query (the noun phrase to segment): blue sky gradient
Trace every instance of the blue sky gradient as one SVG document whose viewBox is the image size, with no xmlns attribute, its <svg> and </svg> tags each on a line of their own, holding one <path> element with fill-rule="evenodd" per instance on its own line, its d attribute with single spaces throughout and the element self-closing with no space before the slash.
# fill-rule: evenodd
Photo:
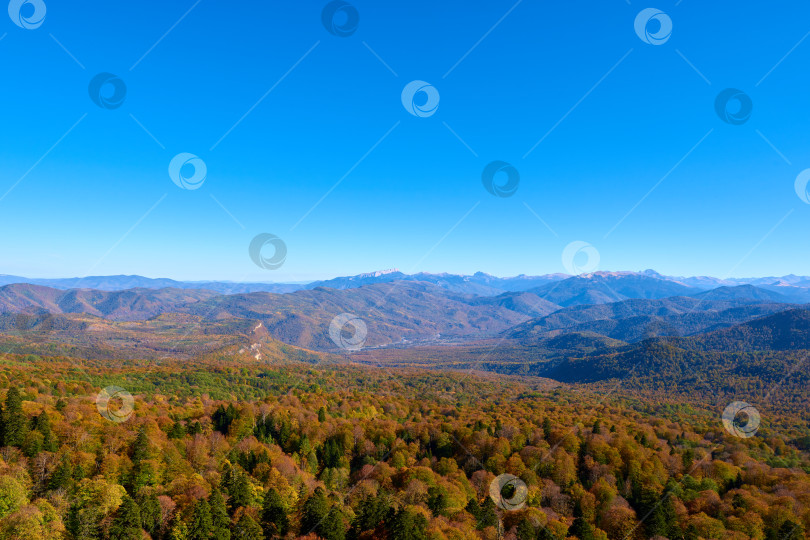
<svg viewBox="0 0 810 540">
<path fill-rule="evenodd" d="M 127 273 L 179 279 L 298 281 L 397 267 L 401 270 L 505 275 L 564 272 L 561 253 L 571 241 L 588 241 L 600 252 L 600 269 L 635 270 L 650 268 L 672 275 L 754 276 L 810 273 L 810 208 L 794 192 L 795 177 L 810 166 L 808 80 L 810 7 L 806 2 L 762 3 L 664 1 L 653 5 L 672 18 L 673 34 L 662 46 L 645 43 L 634 33 L 633 20 L 648 5 L 620 0 L 551 2 L 500 0 L 477 4 L 462 1 L 352 2 L 360 17 L 357 30 L 349 37 L 333 36 L 320 23 L 325 2 L 248 0 L 234 5 L 214 0 L 163 2 L 148 1 L 69 4 L 50 1 L 41 27 L 27 31 L 6 17 L 0 25 L 0 69 L 7 75 L 0 91 L 0 225 L 1 273 L 53 277 Z M 441 95 L 437 113 L 423 119 L 409 114 L 401 104 L 401 90 L 414 79 L 431 83 Z M 199 155 L 208 168 L 201 188 L 183 191 L 168 178 L 169 161 L 181 151 Z M 289 252 L 282 268 L 262 271 L 247 254 L 252 237 L 269 232 L 283 239 Z M 743 90 L 753 101 L 752 117 L 742 125 L 725 124 L 714 111 L 715 96 L 729 87 Z M 515 195 L 501 199 L 484 190 L 480 172 L 493 160 L 507 161 L 521 173 Z M 100 71 L 118 75 L 128 89 L 122 106 L 108 111 L 90 100 L 87 84 Z"/>
</svg>

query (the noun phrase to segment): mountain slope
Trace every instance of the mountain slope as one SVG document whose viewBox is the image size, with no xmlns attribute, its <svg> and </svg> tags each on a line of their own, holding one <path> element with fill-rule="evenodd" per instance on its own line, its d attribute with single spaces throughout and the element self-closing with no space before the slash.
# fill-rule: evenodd
<svg viewBox="0 0 810 540">
<path fill-rule="evenodd" d="M 786 295 L 749 284 L 736 286 L 723 286 L 713 289 L 692 295 L 692 297 L 704 300 L 735 300 L 739 299 L 763 301 L 780 303 L 788 303 L 791 301 Z"/>
<path fill-rule="evenodd" d="M 683 296 L 699 293 L 700 290 L 677 282 L 641 274 L 629 272 L 597 272 L 589 274 L 583 274 L 529 290 L 547 300 L 565 307 L 577 305 L 609 303 L 634 298 L 656 299 L 677 296 Z"/>
<path fill-rule="evenodd" d="M 694 337 L 695 342 L 706 350 L 733 351 L 777 351 L 810 349 L 810 309 L 792 309 L 730 327 Z"/>
<path fill-rule="evenodd" d="M 595 305 L 579 305 L 565 308 L 544 317 L 536 318 L 516 326 L 505 334 L 507 338 L 525 341 L 537 340 L 554 331 L 575 332 L 593 332 L 624 341 L 633 342 L 655 336 L 684 336 L 732 325 L 791 308 L 793 305 L 727 296 L 723 299 L 710 300 L 694 297 L 675 297 L 656 300 L 634 299 Z"/>
<path fill-rule="evenodd" d="M 531 292 L 507 292 L 496 296 L 473 299 L 469 303 L 478 306 L 498 306 L 533 317 L 542 317 L 557 311 L 562 308 L 561 307 L 546 300 Z"/>
<path fill-rule="evenodd" d="M 524 313 L 508 308 L 509 302 L 482 301 L 480 297 L 455 293 L 429 283 L 406 281 L 389 283 L 380 283 L 347 290 L 319 288 L 280 295 L 268 293 L 256 293 L 215 297 L 185 306 L 182 311 L 210 319 L 219 319 L 233 317 L 253 319 L 263 322 L 272 336 L 285 342 L 304 347 L 329 350 L 337 348 L 329 337 L 328 329 L 333 318 L 342 313 L 351 313 L 363 319 L 368 329 L 366 346 L 380 346 L 404 341 L 448 340 L 495 335 L 527 318 Z"/>
<path fill-rule="evenodd" d="M 620 379 L 625 388 L 638 388 L 648 392 L 678 393 L 703 392 L 705 396 L 720 395 L 730 388 L 739 387 L 746 388 L 749 395 L 758 395 L 772 406 L 777 399 L 788 405 L 798 396 L 804 395 L 810 380 L 810 364 L 807 360 L 810 349 L 810 309 L 793 309 L 720 330 L 687 338 L 662 338 L 650 339 L 609 352 L 567 358 L 556 364 L 549 363 L 533 365 L 533 373 L 566 382 L 587 383 Z"/>
<path fill-rule="evenodd" d="M 256 321 L 245 319 L 233 319 L 209 321 L 197 316 L 176 313 L 163 315 L 144 321 L 112 321 L 83 313 L 30 315 L 2 313 L 0 317 L 0 349 L 6 352 L 71 356 L 90 359 L 104 359 L 106 367 L 113 367 L 123 360 L 143 360 L 158 361 L 165 358 L 199 359 L 209 355 L 222 356 L 249 361 L 276 362 L 295 360 L 310 362 L 329 359 L 328 355 L 306 350 L 272 339 L 264 327 Z"/>
<path fill-rule="evenodd" d="M 66 291 L 42 286 L 26 284 L 14 284 L 0 287 L 0 313 L 32 313 L 44 311 L 55 314 L 76 313 L 84 313 L 113 320 L 129 321 L 146 319 L 162 313 L 173 311 L 186 304 L 217 296 L 216 292 L 199 289 L 190 290 L 169 288 L 159 289 L 146 289 L 142 288 L 119 291 L 104 291 L 88 289 L 70 289 Z"/>
</svg>

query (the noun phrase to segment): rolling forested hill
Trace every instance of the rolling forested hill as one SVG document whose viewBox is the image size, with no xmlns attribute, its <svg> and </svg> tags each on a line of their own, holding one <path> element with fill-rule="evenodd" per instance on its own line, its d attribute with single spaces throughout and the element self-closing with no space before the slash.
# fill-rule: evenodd
<svg viewBox="0 0 810 540">
<path fill-rule="evenodd" d="M 544 317 L 533 319 L 517 326 L 507 332 L 509 338 L 523 341 L 535 339 L 553 331 L 583 332 L 590 331 L 616 339 L 631 342 L 659 335 L 686 336 L 747 321 L 773 313 L 790 309 L 796 305 L 746 297 L 718 299 L 709 299 L 689 297 L 673 297 L 659 300 L 636 299 L 595 305 L 574 306 L 562 309 Z"/>
</svg>

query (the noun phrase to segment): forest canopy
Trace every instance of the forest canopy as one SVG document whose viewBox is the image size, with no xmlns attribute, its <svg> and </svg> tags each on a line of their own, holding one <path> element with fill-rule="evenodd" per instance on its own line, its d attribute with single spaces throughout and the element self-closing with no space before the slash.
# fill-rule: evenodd
<svg viewBox="0 0 810 540">
<path fill-rule="evenodd" d="M 422 539 L 513 538 L 523 539 L 730 538 L 803 538 L 810 527 L 810 438 L 805 424 L 767 417 L 753 438 L 737 437 L 723 429 L 719 410 L 704 409 L 690 402 L 650 404 L 620 390 L 611 394 L 535 379 L 465 373 L 383 370 L 344 365 L 289 364 L 283 367 L 203 362 L 112 369 L 99 362 L 8 355 L 3 360 L 0 381 L 2 450 L 0 454 L 0 538 L 135 539 L 268 538 L 319 537 L 331 540 L 370 538 Z M 101 404 L 97 396 L 110 387 L 120 390 Z"/>
</svg>

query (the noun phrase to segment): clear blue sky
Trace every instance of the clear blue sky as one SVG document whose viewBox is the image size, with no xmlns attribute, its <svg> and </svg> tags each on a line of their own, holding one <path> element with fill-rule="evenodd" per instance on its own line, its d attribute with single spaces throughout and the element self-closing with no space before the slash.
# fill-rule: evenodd
<svg viewBox="0 0 810 540">
<path fill-rule="evenodd" d="M 810 272 L 810 208 L 794 192 L 794 178 L 810 165 L 809 55 L 807 2 L 765 3 L 613 0 L 556 2 L 354 1 L 360 24 L 350 37 L 329 34 L 320 20 L 325 2 L 248 0 L 236 3 L 206 0 L 70 3 L 47 0 L 47 15 L 38 29 L 21 29 L 7 16 L 0 23 L 0 68 L 5 77 L 0 92 L 0 226 L 1 272 L 46 277 L 127 273 L 182 279 L 306 280 L 397 266 L 404 271 L 488 272 L 499 275 L 562 272 L 561 252 L 571 241 L 587 241 L 600 251 L 602 270 L 654 268 L 663 273 L 751 276 Z M 277 270 L 260 270 L 247 254 L 251 239 L 259 233 L 274 233 L 288 245 L 287 261 Z M 633 30 L 637 13 L 652 5 L 672 18 L 673 34 L 662 46 L 644 43 Z M 521 176 L 517 193 L 504 199 L 489 194 L 480 181 L 484 166 L 497 159 L 512 164 Z M 183 151 L 201 157 L 208 175 L 199 190 L 183 190 L 169 180 L 169 161 Z M 729 87 L 744 90 L 754 104 L 750 120 L 739 126 L 723 122 L 715 111 L 715 96 Z M 441 98 L 435 114 L 418 118 L 404 109 L 400 92 L 414 79 L 432 83 Z M 89 99 L 88 84 L 100 71 L 116 74 L 127 86 L 122 106 L 105 110 Z"/>
</svg>

